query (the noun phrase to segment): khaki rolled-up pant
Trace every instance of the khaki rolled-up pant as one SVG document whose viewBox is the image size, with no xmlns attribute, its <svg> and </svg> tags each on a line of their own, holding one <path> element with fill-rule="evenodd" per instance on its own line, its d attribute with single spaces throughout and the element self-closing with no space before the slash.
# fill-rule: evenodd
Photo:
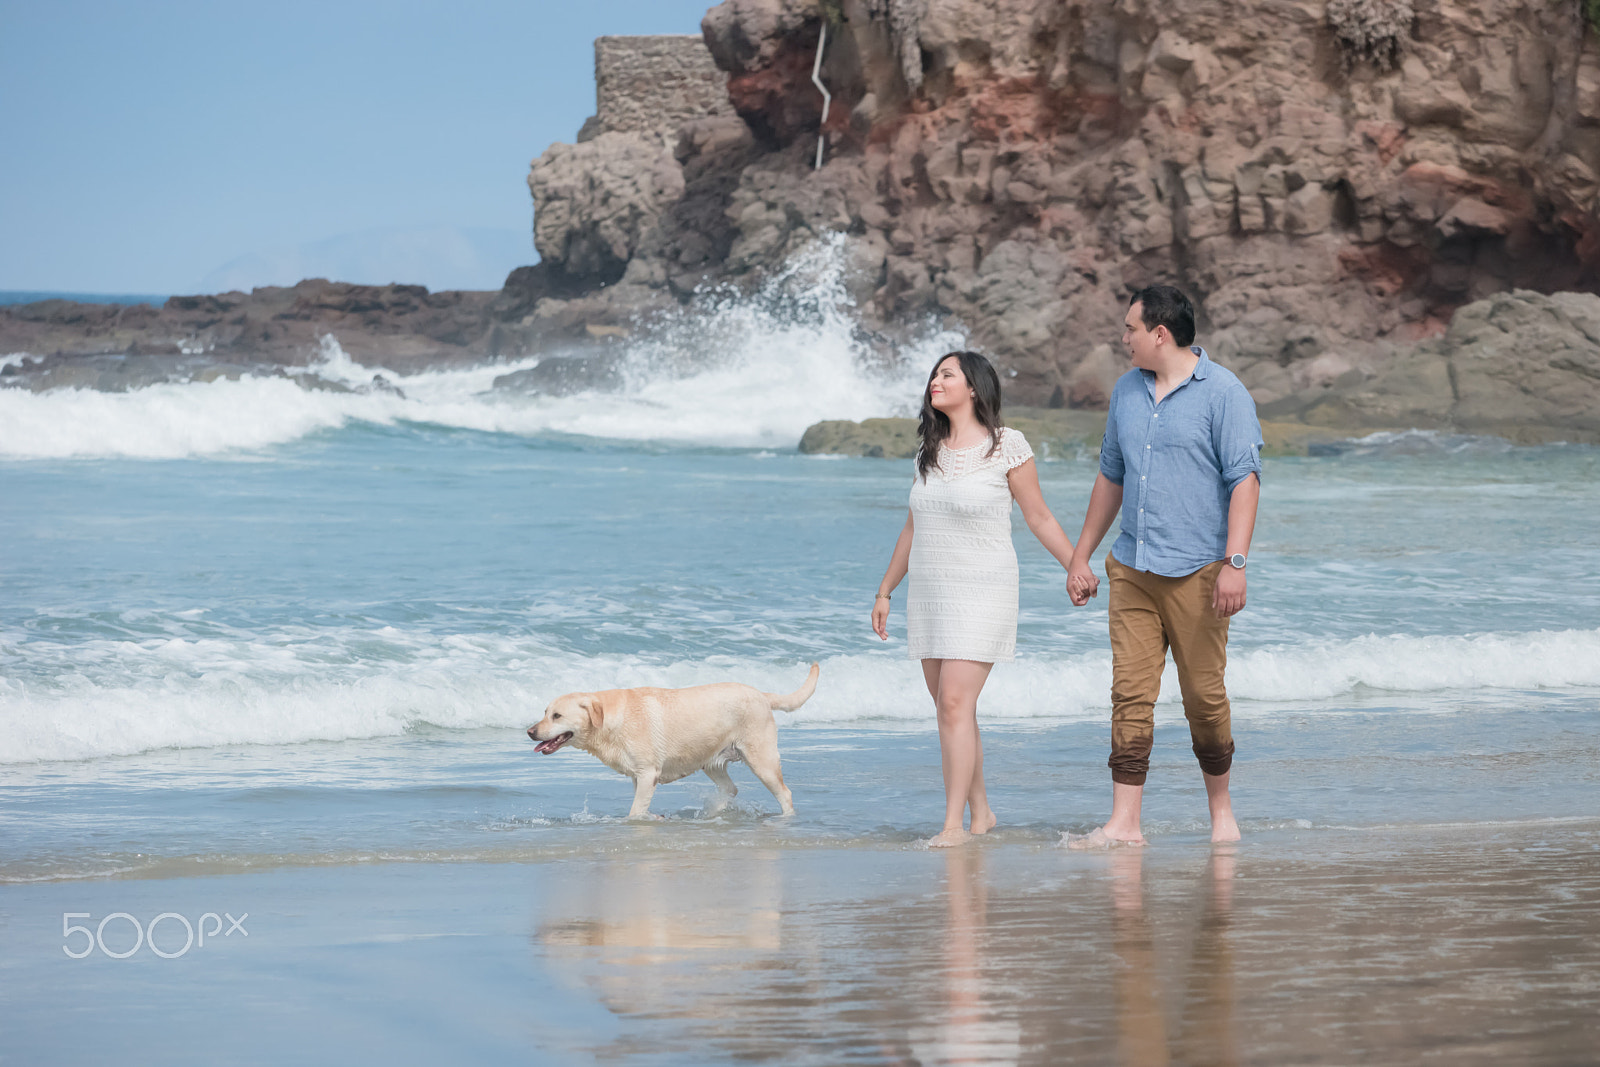
<svg viewBox="0 0 1600 1067">
<path fill-rule="evenodd" d="M 1229 772 L 1234 751 L 1229 704 L 1224 681 L 1229 620 L 1216 617 L 1211 601 L 1223 561 L 1214 562 L 1187 576 L 1173 578 L 1132 569 L 1108 555 L 1105 564 L 1110 585 L 1109 626 L 1113 657 L 1111 770 L 1114 783 L 1141 786 L 1145 783 L 1154 736 L 1154 709 L 1169 647 L 1176 665 L 1193 751 L 1204 773 L 1215 776 Z"/>
</svg>

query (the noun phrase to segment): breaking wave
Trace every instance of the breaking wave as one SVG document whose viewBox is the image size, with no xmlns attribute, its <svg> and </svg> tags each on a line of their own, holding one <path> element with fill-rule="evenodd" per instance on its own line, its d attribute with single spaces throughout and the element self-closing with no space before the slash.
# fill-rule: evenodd
<svg viewBox="0 0 1600 1067">
<path fill-rule="evenodd" d="M 806 427 L 822 419 L 859 419 L 912 410 L 924 372 L 939 353 L 965 345 L 962 334 L 930 328 L 889 357 L 860 330 L 847 288 L 842 238 L 821 240 L 753 295 L 707 292 L 687 310 L 656 322 L 622 345 L 620 388 L 558 397 L 517 395 L 492 388 L 495 378 L 537 365 L 540 360 L 420 373 L 388 382 L 375 380 L 375 370 L 353 362 L 330 334 L 318 361 L 302 375 L 152 385 L 120 394 L 63 388 L 37 394 L 18 389 L 0 389 L 0 457 L 19 459 L 86 457 L 181 458 L 260 450 L 352 424 L 421 424 L 518 435 L 560 434 L 732 447 L 793 447 Z M 349 388 L 349 392 L 304 387 L 318 380 Z"/>
<path fill-rule="evenodd" d="M 639 656 L 573 656 L 534 636 L 441 635 L 383 628 L 228 638 L 158 638 L 53 645 L 33 637 L 25 648 L 0 638 L 0 667 L 25 651 L 35 685 L 0 673 L 0 763 L 92 758 L 153 750 L 238 744 L 283 744 L 399 735 L 416 727 L 521 729 L 537 719 L 550 698 L 565 692 L 642 685 L 677 687 L 736 679 L 773 692 L 791 692 L 804 680 L 805 663 L 722 656 L 696 663 Z M 1366 691 L 1440 695 L 1429 707 L 1449 709 L 1452 695 L 1493 690 L 1600 688 L 1600 629 L 1440 637 L 1380 636 L 1239 651 L 1230 656 L 1229 685 L 1240 715 L 1269 715 Z M 804 709 L 778 719 L 783 724 L 933 729 L 919 667 L 891 654 L 846 654 L 823 658 L 819 689 Z M 984 721 L 1099 721 L 1109 716 L 1110 655 L 1023 659 L 996 669 L 982 697 Z M 1163 718 L 1179 717 L 1176 678 L 1169 673 L 1163 684 Z"/>
</svg>

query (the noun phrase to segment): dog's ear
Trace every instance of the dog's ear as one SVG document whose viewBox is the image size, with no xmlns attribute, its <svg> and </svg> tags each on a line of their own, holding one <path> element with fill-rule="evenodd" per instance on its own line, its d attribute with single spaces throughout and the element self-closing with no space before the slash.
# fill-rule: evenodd
<svg viewBox="0 0 1600 1067">
<path fill-rule="evenodd" d="M 604 715 L 604 705 L 597 694 L 591 694 L 585 702 L 588 710 L 591 728 L 597 730 L 603 725 Z"/>
</svg>

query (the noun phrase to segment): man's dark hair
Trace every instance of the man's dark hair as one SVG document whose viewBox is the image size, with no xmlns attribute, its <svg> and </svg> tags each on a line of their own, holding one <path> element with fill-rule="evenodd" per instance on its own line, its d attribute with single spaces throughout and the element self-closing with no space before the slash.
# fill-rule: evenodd
<svg viewBox="0 0 1600 1067">
<path fill-rule="evenodd" d="M 1186 295 L 1175 287 L 1164 285 L 1156 285 L 1141 289 L 1132 294 L 1129 305 L 1142 304 L 1140 317 L 1146 330 L 1153 330 L 1158 326 L 1165 326 L 1177 345 L 1184 348 L 1192 345 L 1195 335 L 1195 316 L 1193 304 Z"/>
</svg>

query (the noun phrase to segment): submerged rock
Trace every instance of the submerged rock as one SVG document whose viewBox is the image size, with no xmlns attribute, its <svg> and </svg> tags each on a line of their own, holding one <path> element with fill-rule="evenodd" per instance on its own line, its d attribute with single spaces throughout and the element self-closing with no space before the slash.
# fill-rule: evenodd
<svg viewBox="0 0 1600 1067">
<path fill-rule="evenodd" d="M 799 452 L 904 460 L 915 457 L 917 445 L 917 419 L 907 418 L 878 418 L 854 422 L 840 419 L 820 422 L 807 429 L 799 445 Z M 1097 454 L 1105 426 L 1105 413 L 1029 408 L 1008 409 L 1003 421 L 1023 433 L 1042 461 L 1055 456 L 1092 456 Z M 1262 454 L 1272 456 L 1331 454 L 1349 435 L 1340 429 L 1264 419 L 1261 423 L 1265 446 Z"/>
<path fill-rule="evenodd" d="M 831 420 L 818 423 L 807 429 L 799 445 L 799 452 L 810 454 L 834 454 L 877 458 L 908 459 L 915 456 L 918 442 L 917 430 L 918 420 L 914 418 L 875 418 L 861 421 Z M 1057 410 L 1021 407 L 1005 410 L 1004 423 L 1023 433 L 1038 455 L 1075 454 L 1086 447 L 1096 448 L 1104 430 L 1105 416 L 1102 412 Z"/>
<path fill-rule="evenodd" d="M 803 434 L 798 446 L 799 451 L 806 454 L 829 454 L 877 458 L 904 459 L 915 455 L 917 444 L 917 420 L 909 418 L 876 418 L 856 422 L 848 420 L 827 420 L 812 425 Z"/>
<path fill-rule="evenodd" d="M 492 384 L 494 389 L 557 397 L 588 391 L 615 391 L 624 385 L 623 373 L 624 355 L 619 352 L 603 352 L 585 356 L 552 357 L 543 359 L 535 366 L 496 377 Z"/>
</svg>

